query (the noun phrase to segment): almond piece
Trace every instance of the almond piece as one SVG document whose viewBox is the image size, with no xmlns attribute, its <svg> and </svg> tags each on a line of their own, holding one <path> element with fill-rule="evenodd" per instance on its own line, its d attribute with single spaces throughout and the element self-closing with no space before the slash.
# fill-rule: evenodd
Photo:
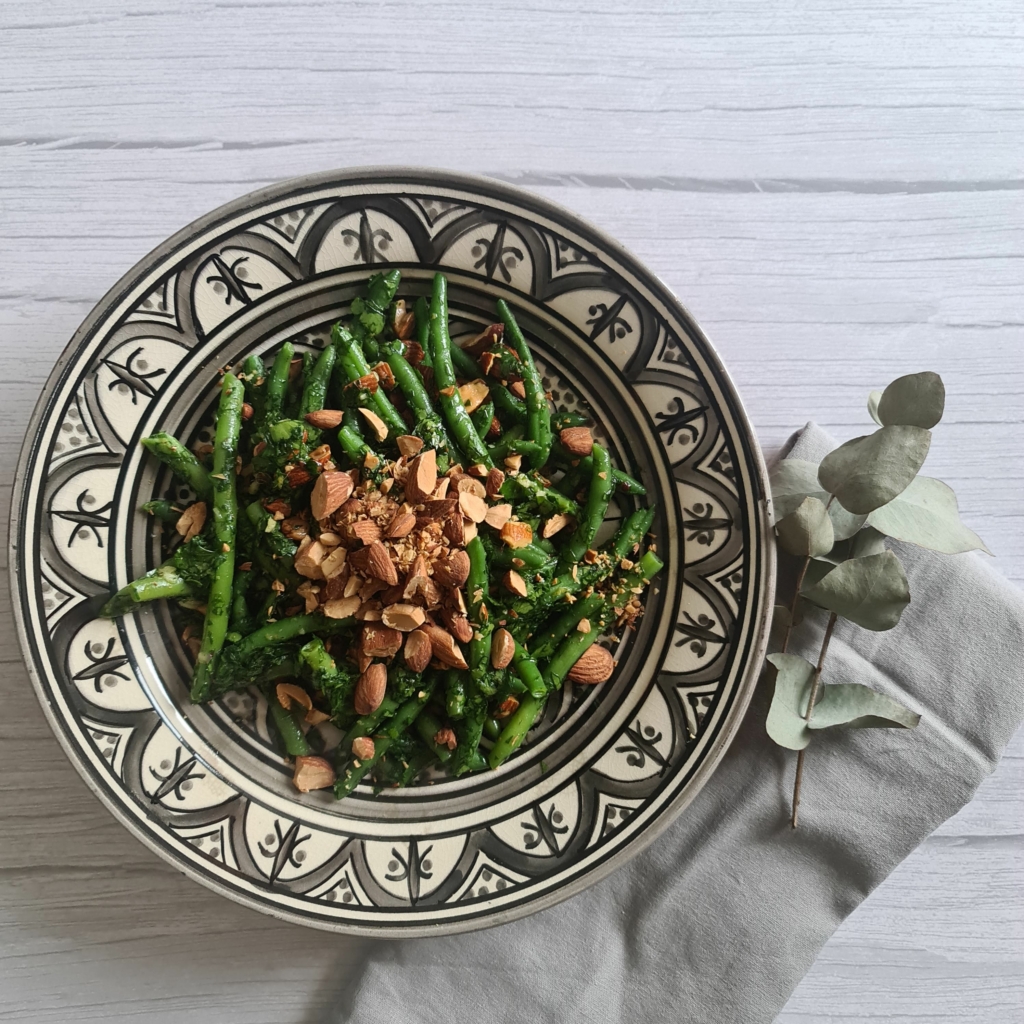
<svg viewBox="0 0 1024 1024">
<path fill-rule="evenodd" d="M 394 630 L 406 633 L 415 630 L 425 622 L 425 614 L 422 608 L 416 605 L 401 603 L 397 603 L 384 608 L 382 616 L 383 623 Z"/>
<path fill-rule="evenodd" d="M 303 486 L 309 482 L 312 478 L 309 472 L 303 467 L 292 467 L 287 470 L 285 475 L 289 485 L 293 488 L 298 488 Z"/>
<path fill-rule="evenodd" d="M 294 568 L 297 573 L 312 579 L 317 579 L 323 576 L 320 565 L 328 552 L 318 540 L 312 540 L 307 536 L 300 545 L 294 559 Z"/>
<path fill-rule="evenodd" d="M 307 710 L 312 709 L 312 700 L 308 693 L 301 687 L 292 683 L 279 683 L 276 687 L 276 694 L 278 701 L 285 710 L 290 710 L 293 702 L 297 703 Z"/>
<path fill-rule="evenodd" d="M 542 527 L 541 534 L 543 538 L 550 538 L 567 526 L 571 521 L 570 517 L 564 514 L 556 513 L 547 520 Z"/>
<path fill-rule="evenodd" d="M 512 514 L 513 508 L 511 504 L 504 503 L 490 507 L 484 519 L 486 524 L 496 529 L 501 530 L 510 519 Z"/>
<path fill-rule="evenodd" d="M 336 471 L 322 473 L 318 478 L 311 494 L 310 503 L 313 518 L 320 521 L 331 515 L 349 499 L 353 489 L 353 482 L 348 473 Z"/>
<path fill-rule="evenodd" d="M 510 520 L 501 528 L 500 535 L 502 541 L 511 548 L 515 549 L 531 544 L 533 537 L 533 531 L 528 523 Z"/>
<path fill-rule="evenodd" d="M 331 715 L 312 707 L 304 717 L 305 721 L 310 724 L 316 726 L 331 720 Z"/>
<path fill-rule="evenodd" d="M 427 502 L 437 486 L 437 472 L 436 453 L 434 449 L 427 449 L 415 457 L 409 466 L 409 471 L 405 484 L 405 488 L 407 499 L 414 503 L 420 503 Z"/>
<path fill-rule="evenodd" d="M 418 519 L 425 523 L 435 521 L 441 522 L 457 513 L 458 505 L 457 498 L 447 498 L 426 500 L 422 504 L 422 510 L 418 515 Z"/>
<path fill-rule="evenodd" d="M 515 395 L 521 399 L 525 399 L 526 397 L 525 386 L 521 380 L 510 383 L 509 388 Z"/>
<path fill-rule="evenodd" d="M 463 547 L 467 542 L 465 526 L 461 512 L 457 512 L 446 519 L 443 528 L 443 534 L 450 544 L 456 547 Z"/>
<path fill-rule="evenodd" d="M 514 570 L 509 570 L 502 576 L 502 585 L 512 593 L 521 598 L 525 598 L 528 592 L 526 583 L 522 576 Z"/>
<path fill-rule="evenodd" d="M 442 585 L 454 588 L 460 588 L 466 583 L 470 570 L 470 558 L 464 550 L 454 550 L 445 558 L 438 561 L 434 567 L 434 579 Z"/>
<path fill-rule="evenodd" d="M 301 541 L 301 539 L 308 535 L 308 525 L 303 515 L 298 515 L 286 519 L 281 522 L 281 532 L 289 539 L 295 541 Z"/>
<path fill-rule="evenodd" d="M 498 628 L 492 636 L 490 654 L 491 666 L 497 670 L 504 669 L 511 663 L 515 650 L 515 641 L 510 632 L 503 628 Z"/>
<path fill-rule="evenodd" d="M 363 407 L 359 407 L 358 412 L 366 421 L 371 428 L 375 436 L 377 441 L 382 442 L 388 437 L 388 427 L 376 412 Z"/>
<path fill-rule="evenodd" d="M 395 304 L 392 324 L 392 328 L 397 337 L 403 340 L 410 339 L 415 325 L 415 314 L 407 308 L 406 300 L 398 300 Z"/>
<path fill-rule="evenodd" d="M 353 537 L 363 542 L 363 544 L 368 546 L 380 540 L 382 532 L 379 526 L 373 520 L 360 520 L 350 525 L 349 530 Z"/>
<path fill-rule="evenodd" d="M 462 669 L 469 668 L 461 651 L 452 635 L 437 625 L 426 624 L 420 628 L 424 634 L 428 637 L 434 657 L 447 666 Z"/>
<path fill-rule="evenodd" d="M 326 617 L 333 619 L 345 619 L 353 617 L 359 609 L 361 602 L 358 596 L 354 595 L 328 600 L 323 607 L 323 612 Z"/>
<path fill-rule="evenodd" d="M 478 528 L 477 524 L 470 521 L 466 521 L 463 526 L 464 540 L 464 544 L 469 544 L 478 534 Z"/>
<path fill-rule="evenodd" d="M 594 441 L 592 433 L 589 427 L 569 427 L 561 430 L 559 434 L 559 439 L 563 447 L 573 455 L 583 457 L 588 456 L 592 453 Z"/>
<path fill-rule="evenodd" d="M 342 540 L 341 536 L 331 531 L 327 531 L 325 532 L 321 532 L 318 539 L 320 540 L 322 544 L 328 547 L 335 547 L 341 544 Z"/>
<path fill-rule="evenodd" d="M 207 506 L 205 502 L 199 501 L 192 504 L 181 513 L 176 525 L 176 530 L 183 538 L 186 543 L 199 534 L 205 524 L 207 516 Z"/>
<path fill-rule="evenodd" d="M 370 543 L 367 566 L 368 572 L 373 576 L 382 581 L 388 586 L 395 586 L 398 582 L 398 575 L 397 570 L 386 548 L 378 539 Z"/>
<path fill-rule="evenodd" d="M 361 633 L 360 653 L 369 657 L 385 659 L 395 655 L 402 646 L 403 638 L 399 631 L 386 625 L 369 624 L 364 626 Z"/>
<path fill-rule="evenodd" d="M 489 472 L 489 468 L 481 462 L 470 466 L 468 471 L 471 475 L 485 479 Z"/>
<path fill-rule="evenodd" d="M 415 630 L 407 635 L 403 654 L 405 662 L 408 668 L 415 673 L 423 672 L 428 666 L 432 656 L 432 645 L 430 639 L 420 630 Z"/>
<path fill-rule="evenodd" d="M 505 480 L 505 475 L 503 471 L 497 468 L 492 468 L 488 473 L 485 486 L 485 496 L 493 499 L 498 497 Z"/>
<path fill-rule="evenodd" d="M 415 528 L 416 522 L 416 515 L 410 512 L 398 512 L 391 521 L 385 531 L 384 536 L 389 539 L 399 539 L 405 537 Z"/>
<path fill-rule="evenodd" d="M 247 421 L 252 419 L 254 413 L 254 409 L 248 402 L 242 404 L 242 418 Z"/>
<path fill-rule="evenodd" d="M 446 726 L 438 730 L 433 737 L 435 743 L 440 746 L 444 746 L 451 751 L 456 749 L 457 745 L 457 739 L 452 727 Z"/>
<path fill-rule="evenodd" d="M 486 401 L 489 395 L 489 387 L 483 379 L 475 379 L 457 388 L 466 412 L 472 414 Z"/>
<path fill-rule="evenodd" d="M 378 379 L 381 387 L 388 391 L 393 390 L 396 385 L 395 377 L 388 363 L 384 362 L 380 362 L 371 369 Z"/>
<path fill-rule="evenodd" d="M 493 346 L 501 343 L 504 331 L 504 323 L 496 323 L 488 326 L 470 342 L 462 347 L 471 355 L 478 358 Z"/>
<path fill-rule="evenodd" d="M 340 410 L 332 410 L 324 409 L 307 413 L 304 418 L 307 423 L 319 429 L 332 429 L 340 427 L 343 419 L 343 412 Z"/>
<path fill-rule="evenodd" d="M 347 556 L 347 550 L 339 546 L 332 548 L 320 564 L 320 568 L 321 572 L 326 579 L 330 579 L 337 575 L 343 570 Z M 321 535 L 321 544 L 322 540 L 323 535 Z"/>
<path fill-rule="evenodd" d="M 354 695 L 354 708 L 358 715 L 368 715 L 377 709 L 383 701 L 387 682 L 387 669 L 382 663 L 376 662 L 367 667 L 358 680 Z"/>
<path fill-rule="evenodd" d="M 413 435 L 401 435 L 396 438 L 397 446 L 401 455 L 406 458 L 411 458 L 418 454 L 423 448 L 424 444 L 422 439 Z"/>
<path fill-rule="evenodd" d="M 293 783 L 298 791 L 305 793 L 333 786 L 336 780 L 336 774 L 330 763 L 324 757 L 300 755 L 296 757 L 293 778 Z"/>
<path fill-rule="evenodd" d="M 482 481 L 467 474 L 460 474 L 455 484 L 457 492 L 462 493 L 466 492 L 474 495 L 482 499 L 486 497 L 487 493 L 485 485 Z"/>
<path fill-rule="evenodd" d="M 518 709 L 520 701 L 511 695 L 504 700 L 495 713 L 495 718 L 499 719 L 503 719 L 508 717 Z"/>
<path fill-rule="evenodd" d="M 504 466 L 512 472 L 517 472 L 520 470 L 522 462 L 522 454 L 514 454 L 504 458 Z"/>
<path fill-rule="evenodd" d="M 612 654 L 604 647 L 593 645 L 586 650 L 567 674 L 567 678 L 577 683 L 585 685 L 594 685 L 607 681 L 613 673 L 615 664 Z"/>
<path fill-rule="evenodd" d="M 359 736 L 353 739 L 351 747 L 351 752 L 354 758 L 359 761 L 366 761 L 372 759 L 375 753 L 375 745 L 372 738 L 365 736 Z"/>
<path fill-rule="evenodd" d="M 483 522 L 490 508 L 484 499 L 467 491 L 461 491 L 459 498 L 460 508 L 464 516 L 475 523 Z"/>
<path fill-rule="evenodd" d="M 432 500 L 440 500 L 446 498 L 450 484 L 450 480 L 446 477 L 439 480 L 432 496 Z"/>
<path fill-rule="evenodd" d="M 464 643 L 469 643 L 473 638 L 473 629 L 466 615 L 461 613 L 443 609 L 442 613 L 446 624 L 450 631 L 459 642 Z"/>
</svg>

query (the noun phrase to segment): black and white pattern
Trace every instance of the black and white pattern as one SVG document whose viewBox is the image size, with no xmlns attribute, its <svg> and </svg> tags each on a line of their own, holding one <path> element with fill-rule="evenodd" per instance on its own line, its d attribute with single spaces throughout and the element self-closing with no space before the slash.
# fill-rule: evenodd
<svg viewBox="0 0 1024 1024">
<path fill-rule="evenodd" d="M 703 335 L 673 297 L 616 245 L 562 210 L 499 184 L 425 172 L 380 171 L 302 179 L 221 208 L 140 264 L 103 300 L 76 335 L 36 411 L 16 494 L 17 612 L 27 659 L 53 726 L 86 780 L 120 819 L 173 864 L 242 902 L 301 923 L 371 935 L 467 929 L 514 918 L 551 904 L 603 876 L 687 803 L 720 757 L 747 702 L 759 661 L 772 585 L 761 461 L 732 389 Z M 600 688 L 567 693 L 500 772 L 373 795 L 363 788 L 337 804 L 326 793 L 296 794 L 266 732 L 264 701 L 252 693 L 198 709 L 187 702 L 188 660 L 166 609 L 154 607 L 114 624 L 95 617 L 106 594 L 157 563 L 160 525 L 135 510 L 153 496 L 191 497 L 140 451 L 138 438 L 159 429 L 199 439 L 208 428 L 217 368 L 291 341 L 318 345 L 374 268 L 400 266 L 404 295 L 427 293 L 435 269 L 449 274 L 453 318 L 464 333 L 492 321 L 496 298 L 515 306 L 553 391 L 590 405 L 616 462 L 642 479 L 661 509 L 655 530 L 666 569 L 653 587 L 638 632 L 621 644 L 617 676 Z"/>
</svg>

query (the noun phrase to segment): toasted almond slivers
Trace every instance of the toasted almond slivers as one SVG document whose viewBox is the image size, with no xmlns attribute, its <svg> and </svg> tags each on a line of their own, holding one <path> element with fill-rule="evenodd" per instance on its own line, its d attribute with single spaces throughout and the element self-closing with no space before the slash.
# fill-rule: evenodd
<svg viewBox="0 0 1024 1024">
<path fill-rule="evenodd" d="M 396 438 L 396 443 L 399 450 L 400 454 L 406 458 L 411 458 L 416 455 L 423 449 L 424 443 L 422 439 L 413 435 L 401 435 Z"/>
<path fill-rule="evenodd" d="M 496 529 L 501 530 L 510 519 L 512 514 L 513 508 L 511 504 L 501 504 L 490 507 L 487 511 L 484 520 L 486 524 Z"/>
<path fill-rule="evenodd" d="M 308 693 L 301 687 L 292 683 L 279 683 L 276 687 L 276 695 L 279 702 L 286 710 L 290 709 L 293 701 L 308 711 L 312 709 L 312 700 Z"/>
<path fill-rule="evenodd" d="M 304 717 L 306 722 L 315 726 L 330 720 L 331 716 L 316 708 L 311 708 Z"/>
<path fill-rule="evenodd" d="M 358 412 L 366 421 L 373 431 L 377 441 L 382 442 L 388 437 L 388 427 L 376 412 L 363 407 L 359 407 Z"/>
<path fill-rule="evenodd" d="M 183 538 L 186 543 L 199 534 L 205 524 L 207 516 L 207 506 L 205 502 L 199 501 L 192 504 L 181 513 L 176 525 L 176 530 Z"/>
</svg>

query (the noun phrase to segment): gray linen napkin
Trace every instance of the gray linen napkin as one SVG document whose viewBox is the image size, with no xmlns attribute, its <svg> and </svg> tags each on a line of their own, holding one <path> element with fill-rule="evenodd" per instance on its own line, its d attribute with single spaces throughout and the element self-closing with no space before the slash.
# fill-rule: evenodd
<svg viewBox="0 0 1024 1024">
<path fill-rule="evenodd" d="M 363 1024 L 382 1021 L 517 1024 L 692 1022 L 702 1024 L 766 1024 L 773 1020 L 832 932 L 914 847 L 966 803 L 995 764 L 1024 713 L 1024 596 L 975 555 L 940 556 L 898 544 L 914 598 L 897 629 L 880 635 L 840 624 L 832 642 L 826 676 L 834 681 L 862 681 L 879 688 L 923 714 L 918 731 L 860 730 L 820 738 L 807 752 L 800 829 L 791 831 L 787 819 L 795 756 L 772 745 L 763 730 L 770 687 L 761 686 L 730 752 L 700 794 L 669 831 L 621 870 L 582 894 L 546 912 L 488 931 L 448 937 L 374 943 L 340 1019 Z M 789 456 L 817 461 L 836 443 L 812 423 L 794 439 Z M 809 656 L 817 651 L 796 641 L 791 650 Z"/>
</svg>

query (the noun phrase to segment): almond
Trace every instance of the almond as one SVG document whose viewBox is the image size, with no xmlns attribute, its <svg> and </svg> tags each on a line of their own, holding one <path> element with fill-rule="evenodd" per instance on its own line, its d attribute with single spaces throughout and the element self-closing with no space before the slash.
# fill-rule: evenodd
<svg viewBox="0 0 1024 1024">
<path fill-rule="evenodd" d="M 301 687 L 292 683 L 279 683 L 276 687 L 277 700 L 285 710 L 289 710 L 294 702 L 299 704 L 307 711 L 312 709 L 312 700 L 308 693 Z"/>
<path fill-rule="evenodd" d="M 429 639 L 434 657 L 449 667 L 464 669 L 469 668 L 464 657 L 453 636 L 439 626 L 429 624 L 425 624 L 421 629 Z"/>
<path fill-rule="evenodd" d="M 501 704 L 495 712 L 495 717 L 499 719 L 507 718 L 517 710 L 519 706 L 519 700 L 512 696 L 508 696 Z"/>
<path fill-rule="evenodd" d="M 512 514 L 513 508 L 511 504 L 504 503 L 490 507 L 484 519 L 486 524 L 496 529 L 501 530 L 510 519 Z"/>
<path fill-rule="evenodd" d="M 415 503 L 427 502 L 437 486 L 437 472 L 436 453 L 434 449 L 427 449 L 414 458 L 410 464 L 405 486 L 406 495 L 409 500 Z"/>
<path fill-rule="evenodd" d="M 246 402 L 242 406 L 242 418 L 247 421 L 252 419 L 254 412 L 252 405 Z"/>
<path fill-rule="evenodd" d="M 388 391 L 393 390 L 396 385 L 395 377 L 388 363 L 384 362 L 380 362 L 373 367 L 372 371 L 378 379 L 381 387 Z"/>
<path fill-rule="evenodd" d="M 413 435 L 401 435 L 396 438 L 396 443 L 400 453 L 404 457 L 411 458 L 418 454 L 423 448 L 424 443 L 422 439 Z"/>
<path fill-rule="evenodd" d="M 484 352 L 479 358 L 479 363 L 483 372 L 489 376 L 500 377 L 501 373 L 500 363 L 496 355 L 491 352 Z"/>
<path fill-rule="evenodd" d="M 492 468 L 488 473 L 486 480 L 485 491 L 485 495 L 492 499 L 498 497 L 505 480 L 505 475 L 503 471 L 497 468 Z"/>
<path fill-rule="evenodd" d="M 323 612 L 326 617 L 334 619 L 345 619 L 353 617 L 358 610 L 361 604 L 359 597 L 355 595 L 328 600 L 324 605 Z"/>
<path fill-rule="evenodd" d="M 366 519 L 354 522 L 349 526 L 349 531 L 354 538 L 359 540 L 364 544 L 368 546 L 380 540 L 382 532 L 379 526 L 374 521 Z"/>
<path fill-rule="evenodd" d="M 385 625 L 395 630 L 407 633 L 415 630 L 425 622 L 425 614 L 422 608 L 416 605 L 401 603 L 396 603 L 384 609 L 382 619 Z"/>
<path fill-rule="evenodd" d="M 467 474 L 459 474 L 455 484 L 456 491 L 460 493 L 469 493 L 482 499 L 486 497 L 487 493 L 485 485 L 482 481 Z"/>
<path fill-rule="evenodd" d="M 312 478 L 309 472 L 303 467 L 292 467 L 286 471 L 286 478 L 290 487 L 295 488 L 301 487 L 308 483 Z"/>
<path fill-rule="evenodd" d="M 432 500 L 440 500 L 446 498 L 450 484 L 450 480 L 447 478 L 442 478 L 439 481 L 432 495 Z"/>
<path fill-rule="evenodd" d="M 357 714 L 362 715 L 370 714 L 378 708 L 382 702 L 385 694 L 387 679 L 387 670 L 383 664 L 377 662 L 368 666 L 358 679 L 354 695 L 354 707 Z"/>
<path fill-rule="evenodd" d="M 455 750 L 457 746 L 457 739 L 453 730 L 450 726 L 445 726 L 438 730 L 433 737 L 435 743 L 441 746 L 445 746 L 449 750 Z"/>
<path fill-rule="evenodd" d="M 366 761 L 372 759 L 375 753 L 375 745 L 372 738 L 365 736 L 359 736 L 353 739 L 351 747 L 351 752 L 354 758 L 359 761 Z"/>
<path fill-rule="evenodd" d="M 281 522 L 281 532 L 289 539 L 295 541 L 301 541 L 308 533 L 308 525 L 303 515 L 298 515 L 286 519 Z"/>
<path fill-rule="evenodd" d="M 333 786 L 336 780 L 336 775 L 332 766 L 325 758 L 317 756 L 296 756 L 293 783 L 298 791 L 305 793 Z"/>
<path fill-rule="evenodd" d="M 343 418 L 343 412 L 340 410 L 332 410 L 324 409 L 307 413 L 304 418 L 307 423 L 319 429 L 333 429 L 341 426 Z"/>
<path fill-rule="evenodd" d="M 407 666 L 413 672 L 420 673 L 426 669 L 432 657 L 432 645 L 430 639 L 420 629 L 407 634 L 404 650 L 404 659 Z"/>
<path fill-rule="evenodd" d="M 328 552 L 318 540 L 312 540 L 307 536 L 300 545 L 294 557 L 294 568 L 297 573 L 312 579 L 322 578 L 322 573 L 320 565 Z"/>
<path fill-rule="evenodd" d="M 541 534 L 543 538 L 550 538 L 567 526 L 571 521 L 570 517 L 560 513 L 556 513 L 547 520 L 542 527 Z"/>
<path fill-rule="evenodd" d="M 594 442 L 593 436 L 589 427 L 571 427 L 560 430 L 559 439 L 563 447 L 573 455 L 584 457 L 592 454 Z"/>
<path fill-rule="evenodd" d="M 521 380 L 510 383 L 509 388 L 515 395 L 521 399 L 525 399 L 526 397 L 525 386 Z"/>
<path fill-rule="evenodd" d="M 304 717 L 305 721 L 310 724 L 316 726 L 328 721 L 330 721 L 331 716 L 328 714 L 315 708 L 308 710 Z"/>
<path fill-rule="evenodd" d="M 522 463 L 522 454 L 514 454 L 504 458 L 504 466 L 512 472 L 516 472 L 520 470 Z"/>
<path fill-rule="evenodd" d="M 344 386 L 344 391 L 365 391 L 372 396 L 378 390 L 378 379 L 375 374 L 370 373 L 361 376 L 355 380 L 351 381 Z"/>
<path fill-rule="evenodd" d="M 347 552 L 343 547 L 333 547 L 320 564 L 320 568 L 321 572 L 326 579 L 330 579 L 339 574 L 343 570 L 347 556 Z M 323 541 L 323 535 L 321 535 L 321 544 Z"/>
<path fill-rule="evenodd" d="M 410 338 L 415 324 L 415 314 L 407 308 L 406 300 L 399 300 L 395 303 L 392 324 L 392 328 L 396 336 L 404 341 Z"/>
<path fill-rule="evenodd" d="M 489 387 L 483 379 L 475 379 L 463 385 L 458 388 L 459 394 L 466 412 L 472 414 L 486 401 L 489 395 Z"/>
<path fill-rule="evenodd" d="M 207 506 L 205 502 L 200 501 L 192 504 L 181 513 L 176 525 L 176 530 L 183 538 L 186 543 L 199 534 L 205 524 L 207 516 Z"/>
<path fill-rule="evenodd" d="M 436 521 L 443 521 L 457 513 L 458 503 L 455 498 L 445 498 L 443 499 L 433 499 L 422 502 L 422 510 L 418 515 L 418 519 L 425 523 Z"/>
<path fill-rule="evenodd" d="M 470 521 L 465 521 L 463 525 L 463 540 L 464 544 L 469 544 L 478 534 L 478 529 L 477 524 Z"/>
<path fill-rule="evenodd" d="M 444 522 L 443 533 L 446 539 L 455 547 L 463 547 L 467 542 L 465 526 L 462 514 L 456 513 L 448 517 Z"/>
<path fill-rule="evenodd" d="M 491 641 L 490 658 L 492 666 L 496 671 L 506 668 L 511 662 L 515 651 L 515 642 L 510 632 L 503 628 L 499 628 L 494 633 Z"/>
<path fill-rule="evenodd" d="M 460 508 L 464 516 L 475 523 L 483 522 L 488 512 L 489 508 L 484 499 L 467 491 L 460 492 L 459 500 Z"/>
<path fill-rule="evenodd" d="M 445 608 L 442 612 L 445 622 L 451 632 L 458 641 L 462 643 L 469 643 L 473 638 L 473 629 L 466 615 L 462 613 L 450 611 Z"/>
<path fill-rule="evenodd" d="M 615 664 L 612 654 L 604 647 L 593 645 L 586 650 L 567 674 L 567 678 L 577 683 L 587 685 L 593 685 L 605 682 L 610 678 L 615 668 Z"/>
<path fill-rule="evenodd" d="M 463 347 L 471 356 L 478 357 L 491 347 L 501 343 L 504 331 L 504 323 L 496 323 L 488 326 L 470 342 Z"/>
<path fill-rule="evenodd" d="M 398 575 L 397 570 L 385 546 L 377 539 L 370 544 L 367 566 L 369 573 L 389 586 L 395 586 L 398 582 Z"/>
<path fill-rule="evenodd" d="M 312 492 L 310 502 L 313 518 L 320 521 L 331 515 L 349 499 L 353 490 L 353 482 L 348 473 L 336 471 L 322 473 L 318 478 Z"/>
<path fill-rule="evenodd" d="M 418 367 L 423 362 L 425 355 L 423 349 L 417 341 L 407 340 L 406 349 L 406 359 L 412 365 Z M 425 370 L 431 370 L 427 366 Z"/>
<path fill-rule="evenodd" d="M 488 467 L 482 463 L 478 463 L 470 466 L 468 471 L 471 475 L 485 479 L 489 472 L 489 467 Z"/>
<path fill-rule="evenodd" d="M 389 658 L 398 652 L 402 645 L 403 637 L 399 631 L 386 625 L 369 624 L 364 626 L 361 633 L 360 648 L 360 653 L 370 657 L 384 659 Z"/>
<path fill-rule="evenodd" d="M 466 583 L 470 570 L 470 558 L 464 550 L 455 550 L 450 552 L 447 558 L 439 560 L 434 567 L 434 579 L 445 587 L 460 588 Z"/>
<path fill-rule="evenodd" d="M 377 441 L 382 442 L 388 437 L 388 427 L 376 412 L 363 407 L 359 407 L 358 412 L 366 421 L 371 428 L 375 436 Z"/>
<path fill-rule="evenodd" d="M 533 541 L 533 531 L 529 524 L 510 520 L 503 525 L 500 532 L 501 540 L 510 547 L 514 549 L 528 545 Z"/>
<path fill-rule="evenodd" d="M 399 539 L 405 537 L 415 528 L 416 522 L 416 515 L 410 512 L 398 512 L 391 521 L 385 531 L 385 537 L 389 539 Z"/>
<path fill-rule="evenodd" d="M 329 444 L 323 444 L 312 450 L 309 454 L 309 459 L 317 464 L 321 472 L 334 471 L 336 468 L 331 456 L 331 449 Z"/>
<path fill-rule="evenodd" d="M 502 578 L 502 585 L 512 593 L 521 598 L 525 598 L 528 592 L 526 583 L 522 576 L 514 570 L 508 570 Z"/>
</svg>

